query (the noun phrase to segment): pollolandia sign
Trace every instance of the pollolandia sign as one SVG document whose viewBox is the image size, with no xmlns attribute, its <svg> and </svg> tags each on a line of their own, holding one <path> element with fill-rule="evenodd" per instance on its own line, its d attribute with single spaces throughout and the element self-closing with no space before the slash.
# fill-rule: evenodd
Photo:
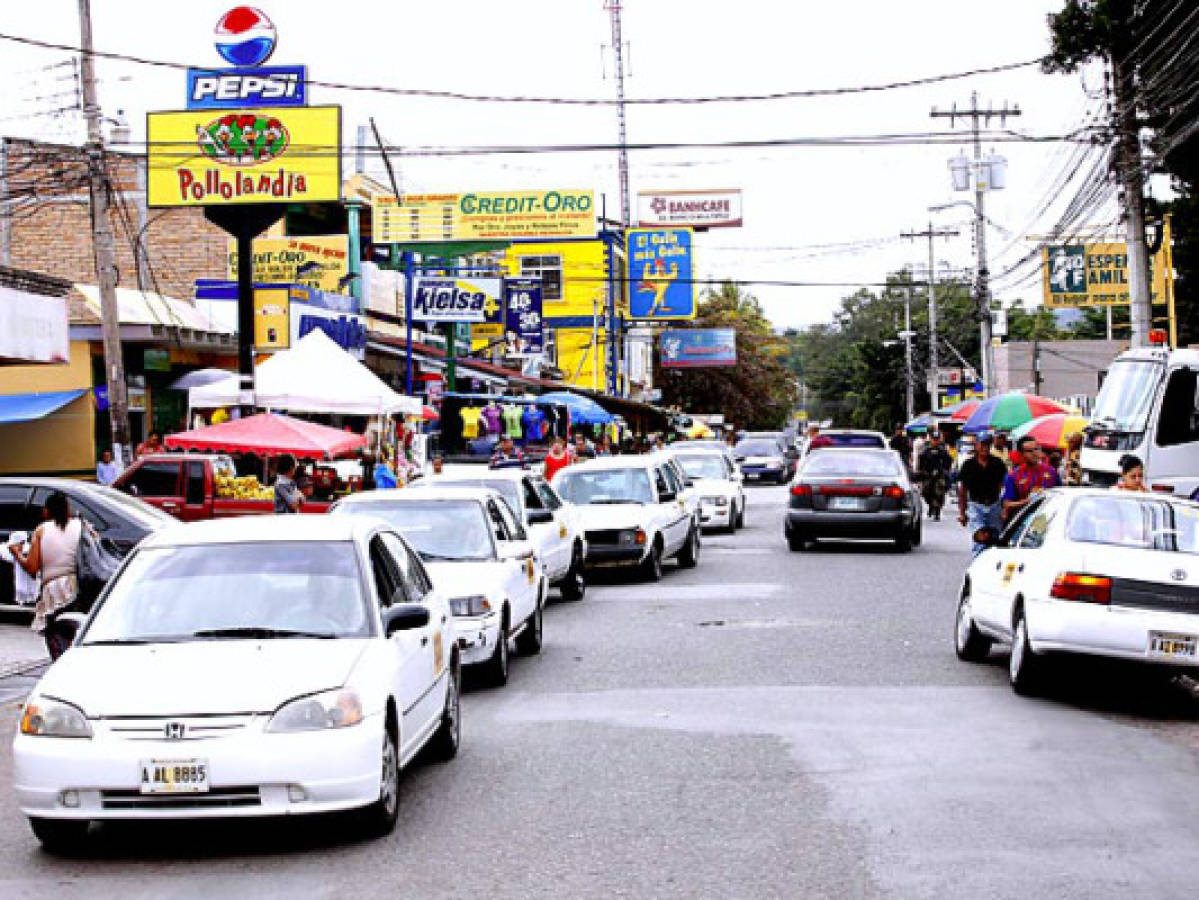
<svg viewBox="0 0 1199 900">
<path fill-rule="evenodd" d="M 264 203 L 324 202 L 340 200 L 340 107 L 336 106 L 293 108 L 262 108 L 215 115 L 212 109 L 150 113 L 147 118 L 148 162 L 148 203 L 154 207 L 168 207 Z"/>
<path fill-rule="evenodd" d="M 740 189 L 719 189 L 715 190 L 680 190 L 639 192 L 637 200 L 637 212 L 639 224 L 644 227 L 665 226 L 676 226 L 700 229 L 718 227 L 738 227 L 742 225 L 742 197 Z"/>
<path fill-rule="evenodd" d="M 482 323 L 495 316 L 502 302 L 502 278 L 447 277 L 431 277 L 421 276 L 414 279 L 412 306 L 412 319 L 427 322 Z"/>
<path fill-rule="evenodd" d="M 692 259 L 692 230 L 682 228 L 660 228 L 656 229 L 630 229 L 627 234 L 627 249 L 629 281 L 628 287 L 630 316 L 635 319 L 652 320 L 693 319 L 696 315 L 696 307 Z"/>
<path fill-rule="evenodd" d="M 736 366 L 736 333 L 734 329 L 668 329 L 661 333 L 661 365 L 665 368 L 680 368 L 730 366 Z"/>
</svg>

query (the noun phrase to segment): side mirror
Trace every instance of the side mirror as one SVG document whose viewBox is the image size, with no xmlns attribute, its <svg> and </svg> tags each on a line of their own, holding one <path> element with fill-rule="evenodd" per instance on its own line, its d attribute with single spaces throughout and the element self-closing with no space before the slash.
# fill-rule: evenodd
<svg viewBox="0 0 1199 900">
<path fill-rule="evenodd" d="M 999 545 L 999 532 L 991 528 L 984 527 L 978 529 L 974 532 L 972 537 L 974 542 L 989 548 Z"/>
<path fill-rule="evenodd" d="M 57 615 L 55 620 L 73 644 L 87 618 L 86 614 L 78 612 L 65 612 Z"/>
<path fill-rule="evenodd" d="M 534 552 L 533 547 L 528 541 L 518 540 L 498 542 L 498 555 L 500 560 L 521 560 L 534 557 Z"/>
<path fill-rule="evenodd" d="M 389 637 L 398 632 L 425 627 L 429 623 L 430 617 L 429 611 L 424 605 L 412 603 L 402 603 L 391 606 L 383 612 L 383 623 L 385 636 Z"/>
<path fill-rule="evenodd" d="M 548 524 L 554 522 L 553 511 L 546 509 L 530 509 L 527 513 L 527 520 L 529 525 L 544 524 Z"/>
<path fill-rule="evenodd" d="M 685 486 L 689 488 L 694 487 L 695 483 L 695 479 L 691 478 L 687 478 L 685 481 Z"/>
<path fill-rule="evenodd" d="M 665 503 L 675 501 L 677 498 L 677 494 L 672 491 L 662 491 L 659 496 L 659 502 Z"/>
</svg>

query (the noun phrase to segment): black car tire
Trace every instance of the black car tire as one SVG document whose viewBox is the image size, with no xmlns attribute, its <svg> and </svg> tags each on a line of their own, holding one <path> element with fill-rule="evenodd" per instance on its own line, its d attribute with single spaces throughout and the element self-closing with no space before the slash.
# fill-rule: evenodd
<svg viewBox="0 0 1199 900">
<path fill-rule="evenodd" d="M 683 547 L 677 554 L 677 559 L 681 567 L 686 568 L 694 568 L 698 565 L 700 552 L 700 540 L 698 527 L 693 526 Z"/>
<path fill-rule="evenodd" d="M 1036 696 L 1041 690 L 1044 660 L 1034 653 L 1028 640 L 1026 619 L 1022 609 L 1017 615 L 1013 628 L 1013 633 L 1009 663 L 1009 681 L 1014 691 L 1021 696 Z"/>
<path fill-rule="evenodd" d="M 543 605 L 539 600 L 533 613 L 528 620 L 524 629 L 516 640 L 516 651 L 525 657 L 539 654 L 542 648 L 543 636 Z"/>
<path fill-rule="evenodd" d="M 913 547 L 919 547 L 922 542 L 922 518 L 917 518 L 912 528 L 911 537 L 911 543 Z"/>
<path fill-rule="evenodd" d="M 381 781 L 379 798 L 362 811 L 362 821 L 371 836 L 382 836 L 393 832 L 398 819 L 400 800 L 399 756 L 396 740 L 390 728 L 385 726 L 381 759 Z"/>
<path fill-rule="evenodd" d="M 895 548 L 897 552 L 904 553 L 910 552 L 913 547 L 912 532 L 908 527 L 901 526 L 894 539 Z"/>
<path fill-rule="evenodd" d="M 652 582 L 657 582 L 661 580 L 662 576 L 662 568 L 661 549 L 656 542 L 651 548 L 645 559 L 639 566 L 639 575 L 643 581 Z"/>
<path fill-rule="evenodd" d="M 806 550 L 808 545 L 808 538 L 799 531 L 793 530 L 787 534 L 787 540 L 789 548 L 793 552 L 802 552 Z"/>
<path fill-rule="evenodd" d="M 736 530 L 745 528 L 745 503 L 744 499 L 738 510 L 734 528 Z"/>
<path fill-rule="evenodd" d="M 576 543 L 572 550 L 572 559 L 570 568 L 560 584 L 560 592 L 562 600 L 569 602 L 575 602 L 583 600 L 586 592 L 586 582 L 584 574 L 584 563 L 582 547 Z"/>
<path fill-rule="evenodd" d="M 500 628 L 495 649 L 490 659 L 483 664 L 487 682 L 494 687 L 501 687 L 507 684 L 509 676 L 509 660 L 507 613 L 505 612 Z"/>
<path fill-rule="evenodd" d="M 447 694 L 440 725 L 428 744 L 430 752 L 435 759 L 446 761 L 452 759 L 457 755 L 460 743 L 460 692 L 461 674 L 458 660 L 456 655 L 451 662 L 448 672 Z"/>
</svg>

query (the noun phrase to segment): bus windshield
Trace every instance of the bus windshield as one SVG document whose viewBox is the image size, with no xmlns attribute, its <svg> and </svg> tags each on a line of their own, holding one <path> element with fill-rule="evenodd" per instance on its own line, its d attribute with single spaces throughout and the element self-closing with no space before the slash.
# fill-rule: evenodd
<svg viewBox="0 0 1199 900">
<path fill-rule="evenodd" d="M 1156 360 L 1118 360 L 1113 363 L 1097 397 L 1092 422 L 1097 426 L 1106 430 L 1126 432 L 1143 432 L 1157 388 L 1164 371 L 1164 363 Z"/>
</svg>

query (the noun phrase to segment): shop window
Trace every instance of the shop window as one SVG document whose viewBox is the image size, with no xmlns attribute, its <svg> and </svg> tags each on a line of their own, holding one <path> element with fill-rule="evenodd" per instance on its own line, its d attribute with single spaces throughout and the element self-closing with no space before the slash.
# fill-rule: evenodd
<svg viewBox="0 0 1199 900">
<path fill-rule="evenodd" d="M 1199 373 L 1189 368 L 1181 368 L 1172 372 L 1163 396 L 1157 430 L 1157 444 L 1162 447 L 1187 443 L 1199 440 Z"/>
<path fill-rule="evenodd" d="M 542 282 L 542 291 L 543 301 L 558 301 L 562 299 L 562 257 L 558 255 L 520 256 L 520 277 L 540 278 Z"/>
</svg>

